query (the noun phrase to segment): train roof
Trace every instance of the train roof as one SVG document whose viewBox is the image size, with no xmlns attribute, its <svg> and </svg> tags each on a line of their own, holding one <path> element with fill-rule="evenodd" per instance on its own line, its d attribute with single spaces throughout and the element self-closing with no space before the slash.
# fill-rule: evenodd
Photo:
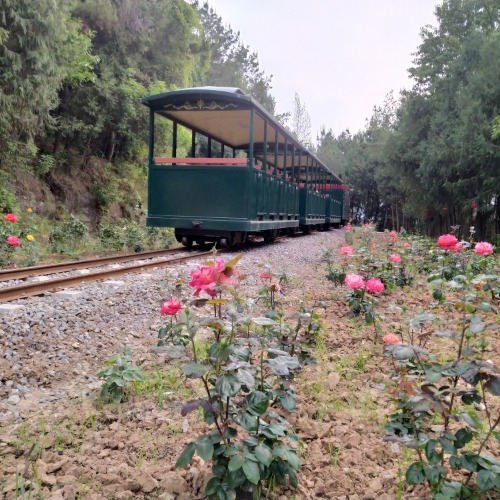
<svg viewBox="0 0 500 500">
<path fill-rule="evenodd" d="M 294 147 L 296 151 L 310 157 L 340 183 L 343 181 L 307 148 L 303 145 L 262 106 L 251 96 L 244 93 L 241 89 L 234 87 L 226 87 L 206 86 L 175 90 L 142 98 L 141 102 L 157 113 L 190 129 L 203 134 L 223 144 L 236 149 L 245 150 L 249 149 L 250 110 L 254 110 L 256 114 L 254 124 L 254 155 L 258 159 L 264 148 L 264 143 L 267 135 L 268 153 L 273 154 L 275 141 L 278 145 L 278 149 L 282 156 L 286 143 L 288 148 Z M 283 157 L 278 163 L 278 168 L 282 168 Z"/>
</svg>

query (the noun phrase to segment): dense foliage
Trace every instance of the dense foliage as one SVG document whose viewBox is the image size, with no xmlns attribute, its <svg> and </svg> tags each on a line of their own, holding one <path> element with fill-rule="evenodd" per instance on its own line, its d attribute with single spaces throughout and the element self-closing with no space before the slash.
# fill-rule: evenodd
<svg viewBox="0 0 500 500">
<path fill-rule="evenodd" d="M 177 0 L 0 0 L 0 209 L 4 212 L 22 212 L 27 206 L 52 218 L 67 219 L 70 213 L 83 212 L 85 221 L 99 229 L 123 217 L 142 224 L 146 194 L 147 110 L 139 104 L 139 97 L 179 87 L 210 85 L 241 87 L 273 114 L 276 102 L 271 94 L 271 78 L 261 70 L 256 53 L 242 42 L 239 35 L 205 2 Z M 383 106 L 376 107 L 364 130 L 353 135 L 348 129 L 337 137 L 328 129 L 320 131 L 315 147 L 310 142 L 310 118 L 297 93 L 293 110 L 278 118 L 284 123 L 291 118 L 290 129 L 352 187 L 352 214 L 355 221 L 374 220 L 380 229 L 412 229 L 435 235 L 460 224 L 461 238 L 468 235 L 469 227 L 474 225 L 480 238 L 494 240 L 499 232 L 500 88 L 500 35 L 499 30 L 500 0 L 445 0 L 436 8 L 437 26 L 424 26 L 410 73 L 416 84 L 398 97 L 389 94 Z M 156 130 L 157 144 L 167 143 L 171 125 L 162 122 Z M 189 147 L 189 138 L 180 134 L 178 148 Z M 74 191 L 74 177 L 86 188 Z M 27 176 L 39 183 L 37 188 L 26 182 Z M 45 203 L 48 194 L 54 201 Z"/>
<path fill-rule="evenodd" d="M 447 230 L 454 225 L 461 225 L 465 237 L 473 219 L 480 236 L 493 238 L 499 232 L 500 148 L 497 117 L 500 113 L 500 90 L 498 83 L 500 76 L 500 0 L 446 0 L 436 8 L 437 27 L 425 26 L 421 31 L 422 42 L 415 55 L 414 65 L 409 72 L 416 82 L 411 90 L 403 92 L 398 102 L 390 94 L 383 106 L 376 108 L 364 131 L 352 135 L 347 131 L 336 138 L 330 131 L 321 131 L 318 154 L 326 160 L 345 168 L 347 182 L 353 190 L 353 218 L 359 220 L 375 220 L 381 228 L 418 228 L 434 235 Z"/>
<path fill-rule="evenodd" d="M 20 177 L 29 175 L 40 179 L 61 202 L 66 203 L 73 193 L 61 181 L 60 174 L 81 176 L 86 171 L 90 178 L 84 181 L 99 213 L 96 222 L 108 223 L 108 207 L 113 203 L 121 205 L 123 216 L 133 217 L 135 205 L 143 205 L 146 181 L 144 170 L 147 146 L 147 109 L 138 102 L 140 97 L 179 87 L 210 85 L 236 86 L 253 95 L 270 111 L 274 112 L 274 100 L 270 94 L 270 78 L 261 71 L 256 56 L 207 4 L 190 3 L 183 0 L 125 0 L 118 2 L 110 0 L 20 0 L 0 0 L 0 179 L 0 204 L 2 211 L 11 212 L 30 206 L 39 208 L 31 192 L 20 201 L 15 194 L 33 189 L 19 189 Z M 171 132 L 169 124 L 159 124 L 157 134 L 159 140 Z"/>
</svg>

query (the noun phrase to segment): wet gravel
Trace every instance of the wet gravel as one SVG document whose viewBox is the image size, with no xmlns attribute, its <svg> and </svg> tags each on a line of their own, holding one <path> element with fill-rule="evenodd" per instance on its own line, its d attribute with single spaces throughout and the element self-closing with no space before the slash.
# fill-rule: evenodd
<svg viewBox="0 0 500 500">
<path fill-rule="evenodd" d="M 18 307 L 12 311 L 0 310 L 0 426 L 14 422 L 22 422 L 33 409 L 61 399 L 82 397 L 96 391 L 101 384 L 96 375 L 106 359 L 113 355 L 122 347 L 131 347 L 134 352 L 134 359 L 147 355 L 149 349 L 156 344 L 157 332 L 164 321 L 159 314 L 160 304 L 168 298 L 166 284 L 180 278 L 189 279 L 189 272 L 201 262 L 192 261 L 171 268 L 155 269 L 139 274 L 128 274 L 107 283 L 86 283 L 70 289 L 71 297 L 55 293 L 15 301 L 9 304 Z M 264 265 L 275 272 L 285 272 L 300 283 L 303 278 L 301 271 L 311 265 L 317 264 L 325 249 L 338 247 L 345 237 L 341 229 L 280 240 L 271 245 L 256 245 L 244 251 L 244 256 L 237 265 L 238 272 L 247 275 L 245 287 L 252 293 L 260 287 L 259 274 L 265 270 Z M 226 262 L 240 252 L 223 255 Z"/>
</svg>

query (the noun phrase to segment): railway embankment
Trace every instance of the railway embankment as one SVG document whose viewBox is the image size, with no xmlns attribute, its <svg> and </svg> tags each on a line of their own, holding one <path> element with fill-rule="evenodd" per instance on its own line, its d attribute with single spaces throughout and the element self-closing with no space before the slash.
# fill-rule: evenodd
<svg viewBox="0 0 500 500">
<path fill-rule="evenodd" d="M 95 375 L 106 360 L 124 346 L 132 349 L 139 364 L 147 355 L 150 348 L 156 345 L 158 330 L 162 323 L 159 313 L 160 303 L 167 298 L 165 285 L 179 278 L 189 279 L 189 271 L 196 267 L 196 261 L 166 269 L 153 269 L 146 272 L 126 275 L 106 283 L 85 283 L 65 291 L 17 300 L 0 317 L 0 349 L 2 353 L 0 360 L 0 425 L 22 423 L 33 411 L 37 411 L 55 402 L 94 396 L 101 384 Z M 318 252 L 344 237 L 340 230 L 281 240 L 274 245 L 252 247 L 238 265 L 239 272 L 247 274 L 247 287 L 259 287 L 259 265 L 266 265 L 277 271 L 282 271 L 302 281 L 306 267 L 318 262 Z M 223 257 L 229 260 L 236 252 Z"/>
<path fill-rule="evenodd" d="M 182 279 L 187 290 L 182 306 L 195 299 L 187 284 L 193 277 L 190 272 L 203 264 L 202 260 L 125 276 L 110 283 L 85 283 L 63 294 L 49 294 L 14 301 L 17 308 L 0 316 L 0 491 L 6 500 L 19 498 L 24 491 L 48 500 L 74 499 L 91 500 L 128 499 L 189 500 L 200 499 L 211 474 L 211 464 L 195 455 L 187 467 L 173 469 L 186 445 L 210 430 L 200 413 L 180 414 L 185 401 L 204 397 L 197 380 L 186 378 L 179 369 L 189 359 L 157 346 L 159 328 L 169 323 L 169 316 L 160 316 L 160 305 L 170 298 L 171 286 Z M 294 379 L 297 409 L 287 416 L 300 441 L 297 451 L 301 461 L 296 490 L 286 486 L 276 491 L 278 500 L 391 500 L 400 494 L 407 498 L 429 498 L 425 486 L 407 486 L 403 477 L 412 460 L 402 441 L 384 441 L 384 426 L 395 409 L 391 358 L 383 355 L 387 348 L 380 337 L 408 344 L 411 334 L 435 351 L 442 365 L 455 357 L 453 329 L 461 322 L 463 311 L 443 306 L 429 289 L 426 273 L 417 273 L 417 267 L 439 265 L 443 252 L 432 242 L 413 242 L 396 236 L 370 234 L 369 244 L 357 249 L 346 245 L 345 230 L 317 232 L 247 249 L 236 267 L 248 304 L 257 298 L 269 275 L 285 272 L 289 279 L 279 296 L 287 323 L 297 324 L 299 308 L 314 305 L 320 327 L 312 347 L 319 364 L 304 366 Z M 144 381 L 132 385 L 124 403 L 108 404 L 99 396 L 103 382 L 97 375 L 107 360 L 125 346 L 132 351 L 132 361 L 143 371 Z M 352 318 L 346 294 L 358 289 L 333 285 L 343 271 L 364 273 L 347 280 L 355 288 L 358 281 L 384 274 L 386 290 L 364 283 L 371 295 L 361 306 L 372 308 L 378 330 L 365 322 L 364 313 Z M 492 309 L 482 304 L 485 319 L 473 326 L 481 335 L 484 330 L 484 360 L 499 360 L 498 326 L 486 318 Z M 499 444 L 492 439 L 484 446 L 483 453 L 498 457 Z M 498 399 L 488 395 L 489 415 L 498 415 Z M 474 285 L 485 301 L 490 300 L 483 288 L 488 277 Z M 486 425 L 488 418 L 484 405 L 473 408 Z M 450 303 L 457 297 L 453 288 L 442 291 Z M 197 345 L 200 353 L 211 344 L 201 337 Z M 240 254 L 235 252 L 222 255 L 226 262 Z M 205 303 L 203 316 L 214 314 Z M 412 261 L 412 272 L 402 269 Z M 476 258 L 471 251 L 463 258 Z"/>
</svg>

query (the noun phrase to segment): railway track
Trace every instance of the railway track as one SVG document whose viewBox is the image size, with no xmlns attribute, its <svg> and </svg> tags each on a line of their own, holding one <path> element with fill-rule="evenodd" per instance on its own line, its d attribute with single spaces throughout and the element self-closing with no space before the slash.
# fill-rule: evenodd
<svg viewBox="0 0 500 500">
<path fill-rule="evenodd" d="M 136 273 L 148 268 L 167 267 L 174 264 L 203 257 L 212 256 L 212 251 L 201 250 L 203 251 L 176 249 L 158 251 L 145 252 L 112 257 L 106 257 L 51 265 L 35 266 L 27 268 L 0 270 L 0 281 L 17 280 L 31 277 L 44 276 L 106 266 L 127 262 L 140 261 L 139 263 L 80 274 L 61 277 L 40 281 L 19 284 L 11 286 L 7 285 L 0 288 L 0 303 L 6 302 L 67 288 L 77 286 L 83 282 L 98 281 L 115 277 L 132 272 Z M 158 257 L 167 257 L 158 260 Z M 144 259 L 156 259 L 147 261 Z"/>
</svg>

